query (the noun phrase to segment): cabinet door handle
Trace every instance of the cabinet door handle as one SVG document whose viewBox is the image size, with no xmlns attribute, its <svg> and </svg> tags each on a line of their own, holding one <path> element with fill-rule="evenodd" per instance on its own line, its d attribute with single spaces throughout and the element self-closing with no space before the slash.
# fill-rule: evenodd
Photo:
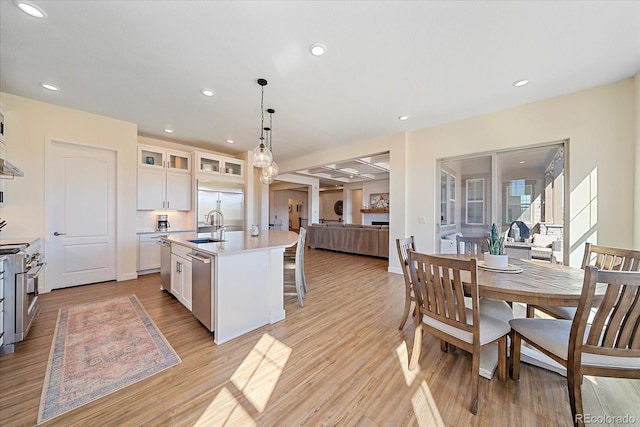
<svg viewBox="0 0 640 427">
<path fill-rule="evenodd" d="M 169 209 L 169 205 L 170 203 L 168 200 L 167 202 L 167 209 Z"/>
<path fill-rule="evenodd" d="M 66 233 L 57 232 L 57 231 L 53 233 L 55 237 L 56 236 L 66 235 Z"/>
</svg>

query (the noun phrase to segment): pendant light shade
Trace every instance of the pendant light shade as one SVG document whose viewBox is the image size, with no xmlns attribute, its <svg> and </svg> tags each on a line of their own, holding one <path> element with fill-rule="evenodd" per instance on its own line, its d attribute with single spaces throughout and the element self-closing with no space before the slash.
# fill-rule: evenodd
<svg viewBox="0 0 640 427">
<path fill-rule="evenodd" d="M 261 87 L 261 134 L 258 146 L 253 150 L 252 163 L 255 167 L 259 167 L 262 168 L 270 165 L 273 161 L 273 156 L 269 148 L 265 145 L 264 128 L 264 88 L 267 84 L 267 80 L 261 78 L 256 81 Z"/>
<path fill-rule="evenodd" d="M 273 182 L 273 178 L 272 177 L 268 177 L 261 174 L 260 178 L 260 182 L 263 184 L 268 185 L 272 183 Z"/>
<path fill-rule="evenodd" d="M 269 114 L 269 127 L 265 127 L 264 130 L 266 131 L 267 143 L 268 148 L 270 149 L 273 157 L 272 136 L 273 122 L 272 118 L 275 110 L 271 108 L 266 110 Z M 261 176 L 269 177 L 274 179 L 279 173 L 279 167 L 274 159 L 271 164 L 267 166 L 262 168 Z"/>
<path fill-rule="evenodd" d="M 262 176 L 268 176 L 274 178 L 279 174 L 279 167 L 275 161 L 272 161 L 271 165 L 267 166 L 262 169 Z"/>
<path fill-rule="evenodd" d="M 253 151 L 253 157 L 252 162 L 255 167 L 259 167 L 263 168 L 268 166 L 273 163 L 273 156 L 271 152 L 265 145 L 262 137 L 259 144 Z"/>
</svg>

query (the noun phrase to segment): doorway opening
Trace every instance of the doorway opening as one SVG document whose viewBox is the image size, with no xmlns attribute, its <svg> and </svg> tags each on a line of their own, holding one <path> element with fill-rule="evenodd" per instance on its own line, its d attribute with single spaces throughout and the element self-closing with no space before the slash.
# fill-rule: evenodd
<svg viewBox="0 0 640 427">
<path fill-rule="evenodd" d="M 456 253 L 455 236 L 482 237 L 487 235 L 494 222 L 507 242 L 507 247 L 527 246 L 531 257 L 552 262 L 563 263 L 568 250 L 565 223 L 567 185 L 565 171 L 566 154 L 566 141 L 525 148 L 439 160 L 440 180 L 436 195 L 440 211 L 438 228 L 440 235 L 440 253 Z"/>
</svg>

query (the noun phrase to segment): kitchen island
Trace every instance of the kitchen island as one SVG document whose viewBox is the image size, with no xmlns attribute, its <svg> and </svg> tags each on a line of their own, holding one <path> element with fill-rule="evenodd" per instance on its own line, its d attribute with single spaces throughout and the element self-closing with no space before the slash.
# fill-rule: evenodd
<svg viewBox="0 0 640 427">
<path fill-rule="evenodd" d="M 294 245 L 297 240 L 297 234 L 289 231 L 264 230 L 256 237 L 242 231 L 227 232 L 223 241 L 205 241 L 211 237 L 211 233 L 195 233 L 173 234 L 162 239 L 171 244 L 172 259 L 167 271 L 171 272 L 171 287 L 167 290 L 176 296 L 213 334 L 215 343 L 220 344 L 267 324 L 275 323 L 285 318 L 283 287 L 283 257 L 284 249 Z M 204 301 L 211 311 L 210 316 L 207 312 L 205 320 L 195 312 L 202 309 L 202 288 L 202 278 L 197 278 L 195 266 L 193 273 L 194 281 L 192 290 L 192 276 L 191 259 L 194 264 L 204 262 L 210 265 L 210 292 L 206 297 L 210 301 Z M 201 264 L 197 264 L 199 271 L 203 271 Z M 168 266 L 162 265 L 163 271 Z M 181 254 L 183 258 L 175 258 Z"/>
</svg>

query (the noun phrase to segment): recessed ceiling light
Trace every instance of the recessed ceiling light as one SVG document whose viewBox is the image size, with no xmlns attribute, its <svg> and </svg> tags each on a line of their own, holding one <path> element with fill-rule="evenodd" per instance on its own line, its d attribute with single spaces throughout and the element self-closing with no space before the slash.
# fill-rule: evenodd
<svg viewBox="0 0 640 427">
<path fill-rule="evenodd" d="M 327 48 L 326 47 L 326 46 L 320 43 L 312 43 L 314 44 L 310 45 L 309 49 L 312 55 L 317 56 L 321 56 L 326 53 Z"/>
<path fill-rule="evenodd" d="M 209 97 L 213 97 L 215 94 L 215 92 L 209 89 L 202 89 L 201 93 L 205 96 Z"/>
<path fill-rule="evenodd" d="M 408 116 L 402 115 L 404 116 L 400 116 L 397 118 L 401 121 L 405 121 L 409 119 L 409 116 Z"/>
<path fill-rule="evenodd" d="M 516 87 L 521 87 L 526 85 L 530 82 L 528 80 L 524 79 L 523 80 L 519 80 L 514 82 L 513 85 Z"/>
<path fill-rule="evenodd" d="M 29 15 L 36 18 L 43 18 L 47 16 L 46 12 L 38 6 L 28 1 L 15 1 L 15 3 L 20 10 Z"/>
<path fill-rule="evenodd" d="M 48 90 L 53 91 L 57 91 L 59 90 L 56 86 L 46 83 L 40 83 L 41 87 L 42 87 Z"/>
<path fill-rule="evenodd" d="M 226 143 L 233 144 L 234 142 L 234 140 L 230 139 L 229 139 L 225 141 L 228 142 Z"/>
<path fill-rule="evenodd" d="M 173 130 L 169 128 L 165 128 L 164 131 L 167 133 L 172 134 L 174 131 Z"/>
<path fill-rule="evenodd" d="M 523 164 L 526 162 L 523 160 L 518 163 Z"/>
</svg>

